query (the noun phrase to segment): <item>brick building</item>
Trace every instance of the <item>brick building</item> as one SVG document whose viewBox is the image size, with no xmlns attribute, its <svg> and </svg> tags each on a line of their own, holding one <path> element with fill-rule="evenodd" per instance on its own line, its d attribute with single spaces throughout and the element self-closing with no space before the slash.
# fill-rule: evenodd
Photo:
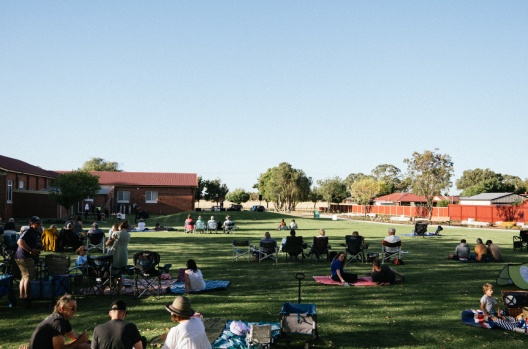
<svg viewBox="0 0 528 349">
<path fill-rule="evenodd" d="M 116 213 L 132 214 L 137 210 L 146 210 L 149 214 L 162 215 L 194 210 L 194 198 L 197 185 L 197 174 L 187 173 L 166 173 L 144 172 L 118 172 L 92 171 L 92 175 L 99 177 L 100 191 L 94 198 L 88 198 L 88 202 L 92 201 L 96 207 L 101 207 L 101 211 L 107 211 L 111 214 Z M 78 209 L 80 213 L 84 210 L 85 202 L 79 204 Z"/>
<path fill-rule="evenodd" d="M 19 160 L 0 155 L 0 216 L 2 220 L 6 220 L 12 217 L 18 219 L 28 218 L 35 214 L 44 217 L 57 217 L 59 210 L 58 205 L 49 199 L 49 189 L 58 174 L 52 171 L 48 171 L 41 168 Z"/>
</svg>

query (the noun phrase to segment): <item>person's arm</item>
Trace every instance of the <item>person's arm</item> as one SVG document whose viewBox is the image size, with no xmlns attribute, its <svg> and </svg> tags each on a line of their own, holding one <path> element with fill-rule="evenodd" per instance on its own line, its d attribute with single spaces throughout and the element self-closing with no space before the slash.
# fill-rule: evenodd
<svg viewBox="0 0 528 349">
<path fill-rule="evenodd" d="M 133 347 L 135 349 L 144 349 L 141 341 L 139 341 L 135 343 Z"/>
<path fill-rule="evenodd" d="M 23 239 L 19 239 L 17 242 L 18 246 L 20 246 L 24 251 L 28 252 L 32 255 L 37 255 L 40 253 L 38 253 L 39 251 L 35 248 L 31 248 Z"/>
<path fill-rule="evenodd" d="M 341 273 L 340 269 L 336 269 L 336 273 L 342 283 L 346 283 L 346 282 L 341 275 Z"/>
<path fill-rule="evenodd" d="M 186 293 L 189 293 L 191 291 L 190 280 L 189 273 L 189 269 L 188 269 L 186 270 L 185 271 L 184 279 L 185 283 L 185 289 Z"/>
<path fill-rule="evenodd" d="M 82 347 L 88 348 L 87 343 L 88 338 L 86 332 L 79 335 L 73 330 L 63 335 L 54 336 L 52 340 L 53 345 L 53 349 L 71 349 L 84 348 Z M 64 340 L 65 336 L 73 340 L 66 344 Z"/>
</svg>

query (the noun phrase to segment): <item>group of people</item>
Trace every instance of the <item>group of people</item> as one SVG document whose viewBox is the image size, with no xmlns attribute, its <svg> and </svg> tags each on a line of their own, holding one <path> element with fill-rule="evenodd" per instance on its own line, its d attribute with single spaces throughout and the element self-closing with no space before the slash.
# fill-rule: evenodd
<svg viewBox="0 0 528 349">
<path fill-rule="evenodd" d="M 291 219 L 289 225 L 287 225 L 284 219 L 282 219 L 277 228 L 277 230 L 297 230 L 298 228 L 298 226 L 295 220 L 296 219 Z"/>
<path fill-rule="evenodd" d="M 450 259 L 463 261 L 474 260 L 479 262 L 483 262 L 492 261 L 499 262 L 503 261 L 502 254 L 500 247 L 494 244 L 492 240 L 487 240 L 485 244 L 484 244 L 482 239 L 478 238 L 474 249 L 474 253 L 471 253 L 469 245 L 467 243 L 466 239 L 461 239 L 461 241 L 455 248 L 454 254 L 449 254 L 448 257 Z"/>
<path fill-rule="evenodd" d="M 135 323 L 124 321 L 129 313 L 126 302 L 122 300 L 116 300 L 111 303 L 108 314 L 111 319 L 105 323 L 95 326 L 91 342 L 86 332 L 80 333 L 74 331 L 70 321 L 78 311 L 78 305 L 76 299 L 71 294 L 65 294 L 57 301 L 52 314 L 44 319 L 33 332 L 28 346 L 22 345 L 19 349 L 64 349 L 68 348 L 75 349 L 107 349 L 120 348 L 143 349 L 147 348 L 147 339 L 141 335 Z M 177 326 L 171 328 L 166 338 L 163 349 L 189 348 L 200 349 L 210 349 L 211 345 L 208 339 L 200 314 L 193 310 L 189 298 L 182 296 L 177 296 L 173 302 L 165 305 L 165 309 L 170 313 L 173 322 L 179 322 Z M 67 344 L 65 338 L 70 340 Z"/>
<path fill-rule="evenodd" d="M 195 222 L 190 214 L 189 214 L 184 222 L 184 233 L 190 233 L 194 232 L 196 226 L 202 227 L 209 232 L 214 230 L 216 232 L 220 227 L 227 233 L 235 227 L 235 223 L 231 216 L 227 215 L 224 222 L 215 220 L 215 216 L 211 216 L 207 223 L 203 220 L 200 215 Z"/>
</svg>

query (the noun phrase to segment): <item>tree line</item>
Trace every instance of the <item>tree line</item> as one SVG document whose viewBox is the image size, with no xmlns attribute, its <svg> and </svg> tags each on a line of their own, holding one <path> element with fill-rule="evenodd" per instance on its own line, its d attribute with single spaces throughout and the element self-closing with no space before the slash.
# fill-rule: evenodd
<svg viewBox="0 0 528 349">
<path fill-rule="evenodd" d="M 299 202 L 312 201 L 315 206 L 318 201 L 324 201 L 328 203 L 340 203 L 348 198 L 357 204 L 366 206 L 371 204 L 374 198 L 398 192 L 411 192 L 425 197 L 426 201 L 425 208 L 432 214 L 434 196 L 446 195 L 453 184 L 451 180 L 454 172 L 454 164 L 449 154 L 440 154 L 436 148 L 434 151 L 426 150 L 422 153 L 415 152 L 403 161 L 407 166 L 407 172 L 403 173 L 399 168 L 391 164 L 380 164 L 373 169 L 370 174 L 352 173 L 342 180 L 339 176 L 314 182 L 303 170 L 293 168 L 291 164 L 283 162 L 261 174 L 254 186 L 255 192 L 251 193 L 239 188 L 232 191 L 219 179 L 205 179 L 199 176 L 194 200 L 206 200 L 219 204 L 226 200 L 237 204 L 257 199 L 273 204 L 276 209 L 283 211 L 293 211 Z M 88 171 L 123 171 L 117 162 L 108 162 L 101 158 L 92 158 L 84 163 L 82 169 L 59 175 L 55 181 L 51 196 L 56 202 L 67 208 L 88 197 L 93 197 L 100 188 L 97 181 L 97 177 L 90 175 Z M 476 169 L 464 171 L 462 176 L 455 183 L 462 196 L 472 196 L 482 193 L 503 192 L 524 193 L 528 191 L 528 179 L 522 180 L 519 176 L 497 173 L 489 169 Z"/>
</svg>

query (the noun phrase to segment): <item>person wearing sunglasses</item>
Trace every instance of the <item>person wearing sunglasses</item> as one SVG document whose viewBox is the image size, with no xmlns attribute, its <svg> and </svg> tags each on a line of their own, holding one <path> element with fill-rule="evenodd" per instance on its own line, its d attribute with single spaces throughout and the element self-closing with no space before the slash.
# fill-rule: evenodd
<svg viewBox="0 0 528 349">
<path fill-rule="evenodd" d="M 74 297 L 69 294 L 64 294 L 57 302 L 54 308 L 54 312 L 39 324 L 33 333 L 29 344 L 28 349 L 56 349 L 60 348 L 69 349 L 89 349 L 90 345 L 87 334 L 84 332 L 80 334 L 74 331 L 69 321 L 76 314 L 77 308 L 77 303 Z M 68 337 L 71 341 L 65 344 L 65 337 Z M 26 348 L 24 345 L 19 348 Z"/>
</svg>

